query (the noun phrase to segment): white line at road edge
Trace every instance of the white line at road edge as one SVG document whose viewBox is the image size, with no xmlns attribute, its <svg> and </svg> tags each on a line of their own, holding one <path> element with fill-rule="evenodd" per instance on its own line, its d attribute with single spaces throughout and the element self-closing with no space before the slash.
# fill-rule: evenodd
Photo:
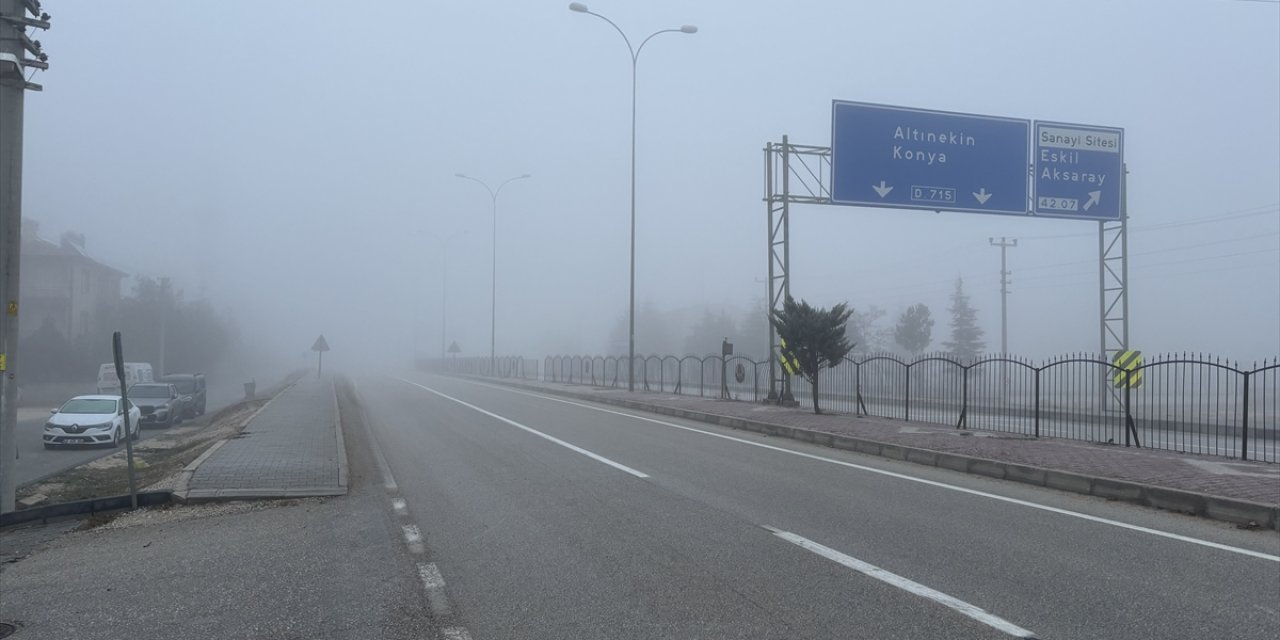
<svg viewBox="0 0 1280 640">
<path fill-rule="evenodd" d="M 400 381 L 417 387 L 441 397 L 459 404 L 490 417 L 538 436 L 559 445 L 639 478 L 648 478 L 648 475 L 622 464 L 542 432 L 476 406 L 417 383 L 400 378 L 396 378 Z"/>
<path fill-rule="evenodd" d="M 1002 632 L 1020 638 L 1032 639 L 1036 636 L 1031 632 L 973 605 L 835 550 L 795 534 L 768 526 L 763 527 L 780 538 L 809 551 L 876 579 L 911 593 L 934 601 Z"/>
<path fill-rule="evenodd" d="M 1274 555 L 1168 532 L 1023 500 L 889 471 L 743 439 L 647 417 L 496 385 L 466 381 L 476 385 L 634 419 L 797 456 L 936 487 L 1013 504 L 1170 539 L 1280 563 L 1280 555 Z"/>
</svg>

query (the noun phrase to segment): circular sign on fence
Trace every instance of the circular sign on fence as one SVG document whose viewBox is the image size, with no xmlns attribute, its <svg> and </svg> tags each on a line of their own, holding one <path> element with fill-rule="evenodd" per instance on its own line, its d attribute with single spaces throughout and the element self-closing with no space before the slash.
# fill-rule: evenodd
<svg viewBox="0 0 1280 640">
<path fill-rule="evenodd" d="M 741 363 L 737 363 L 735 370 L 735 378 L 738 383 L 744 382 L 745 378 L 745 366 Z"/>
</svg>

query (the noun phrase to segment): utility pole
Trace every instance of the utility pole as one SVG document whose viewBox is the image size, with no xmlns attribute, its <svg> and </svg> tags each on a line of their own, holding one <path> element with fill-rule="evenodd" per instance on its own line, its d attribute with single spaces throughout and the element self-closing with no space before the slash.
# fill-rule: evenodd
<svg viewBox="0 0 1280 640">
<path fill-rule="evenodd" d="M 1011 283 L 1009 277 L 1011 273 L 1007 268 L 1007 248 L 1017 247 L 1017 238 L 1011 239 L 1002 237 L 998 243 L 994 238 L 989 238 L 990 245 L 1000 247 L 1001 259 L 1000 279 L 1001 283 L 1001 355 L 1006 357 L 1008 353 L 1007 316 L 1007 297 L 1010 292 L 1008 287 Z"/>
<path fill-rule="evenodd" d="M 18 359 L 19 277 L 21 250 L 21 205 L 24 101 L 26 90 L 40 91 L 42 87 L 27 80 L 27 69 L 48 69 L 47 60 L 39 42 L 30 38 L 28 29 L 49 29 L 49 15 L 42 12 L 39 0 L 0 0 L 0 251 L 0 301 L 3 305 L 0 315 L 0 513 L 14 511 L 16 506 L 15 462 L 17 458 L 17 386 L 21 363 Z"/>
</svg>

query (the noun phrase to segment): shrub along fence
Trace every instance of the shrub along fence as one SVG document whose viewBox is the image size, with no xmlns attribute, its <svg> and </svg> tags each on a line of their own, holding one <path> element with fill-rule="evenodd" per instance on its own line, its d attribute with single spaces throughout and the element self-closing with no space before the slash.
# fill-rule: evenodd
<svg viewBox="0 0 1280 640">
<path fill-rule="evenodd" d="M 908 362 L 892 354 L 877 353 L 846 358 L 839 366 L 821 372 L 817 393 L 826 411 L 951 425 L 1035 437 L 1056 437 L 1119 445 L 1144 447 L 1280 463 L 1280 358 L 1247 367 L 1205 355 L 1171 354 L 1152 358 L 1134 369 L 1122 369 L 1091 354 L 1064 355 L 1038 363 L 1012 356 L 994 356 L 963 360 L 944 354 L 928 354 Z M 654 356 L 636 357 L 634 371 L 637 390 L 755 402 L 768 401 L 769 363 L 742 356 Z M 541 362 L 520 357 L 423 360 L 420 368 L 458 373 L 619 388 L 628 386 L 629 374 L 625 356 L 548 356 Z M 815 390 L 802 377 L 789 378 L 791 397 L 807 404 Z"/>
</svg>

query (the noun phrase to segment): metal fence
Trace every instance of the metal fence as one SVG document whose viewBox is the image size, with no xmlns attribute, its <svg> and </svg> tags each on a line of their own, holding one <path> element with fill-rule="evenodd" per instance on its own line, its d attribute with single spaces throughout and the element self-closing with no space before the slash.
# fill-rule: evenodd
<svg viewBox="0 0 1280 640">
<path fill-rule="evenodd" d="M 1171 354 L 1152 358 L 1133 370 L 1122 369 L 1091 354 L 1069 354 L 1037 363 L 1021 357 L 995 356 L 963 360 L 944 354 L 927 354 L 909 362 L 891 354 L 861 354 L 820 373 L 817 394 L 825 411 L 943 424 L 1035 437 L 1053 437 L 1280 463 L 1280 358 L 1248 366 L 1199 354 Z M 637 390 L 755 402 L 767 401 L 770 363 L 739 356 L 660 356 L 637 357 L 631 372 L 624 356 L 548 356 L 541 363 L 523 358 L 499 358 L 492 367 L 488 358 L 449 359 L 444 370 L 462 373 L 502 376 L 625 389 L 633 372 Z M 793 399 L 807 406 L 815 389 L 798 375 L 789 380 Z M 1137 386 L 1116 383 L 1117 373 L 1125 380 L 1142 379 Z"/>
<path fill-rule="evenodd" d="M 505 378 L 514 378 L 530 380 L 537 380 L 541 379 L 540 364 L 538 360 L 520 357 L 499 357 L 492 359 L 485 357 L 447 358 L 419 358 L 416 363 L 418 369 L 424 371 Z"/>
</svg>

